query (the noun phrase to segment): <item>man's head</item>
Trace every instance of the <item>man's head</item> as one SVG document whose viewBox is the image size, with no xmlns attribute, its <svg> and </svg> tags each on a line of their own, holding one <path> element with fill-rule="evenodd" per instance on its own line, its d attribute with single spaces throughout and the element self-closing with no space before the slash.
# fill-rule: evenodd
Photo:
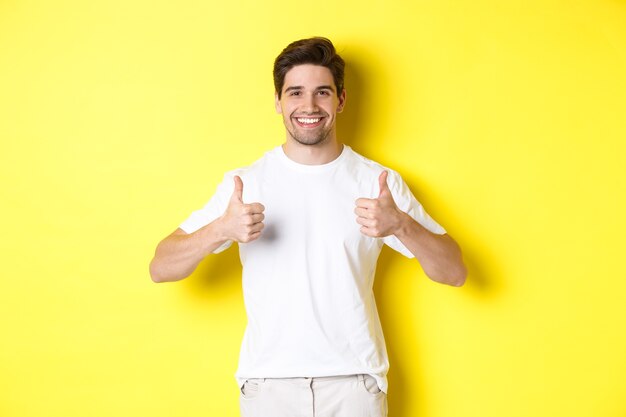
<svg viewBox="0 0 626 417">
<path fill-rule="evenodd" d="M 289 138 L 303 145 L 322 145 L 336 143 L 336 115 L 343 110 L 346 95 L 343 86 L 343 77 L 344 61 L 336 54 L 332 43 L 324 38 L 312 38 L 294 42 L 287 47 L 276 60 L 274 70 L 274 77 L 276 85 L 275 101 L 276 111 L 283 116 L 283 121 Z"/>
<path fill-rule="evenodd" d="M 339 97 L 344 87 L 344 72 L 345 64 L 343 59 L 337 54 L 331 41 L 320 36 L 296 41 L 290 44 L 279 54 L 274 63 L 273 73 L 275 90 L 279 100 L 282 96 L 285 76 L 289 70 L 296 66 L 306 64 L 311 64 L 325 67 L 329 69 L 333 77 L 335 86 L 335 91 Z"/>
</svg>

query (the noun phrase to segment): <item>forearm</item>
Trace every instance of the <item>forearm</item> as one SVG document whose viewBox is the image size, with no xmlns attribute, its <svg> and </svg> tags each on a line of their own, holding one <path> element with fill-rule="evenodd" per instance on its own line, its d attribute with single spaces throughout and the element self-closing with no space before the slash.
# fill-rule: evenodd
<svg viewBox="0 0 626 417">
<path fill-rule="evenodd" d="M 427 230 L 407 214 L 403 213 L 401 225 L 395 235 L 417 259 L 428 277 L 437 282 L 454 286 L 460 286 L 464 284 L 466 278 L 467 272 L 466 268 L 463 262 L 461 250 L 457 243 L 447 234 L 441 235 L 435 234 Z"/>
<path fill-rule="evenodd" d="M 183 279 L 191 274 L 202 260 L 226 241 L 219 224 L 220 219 L 218 219 L 193 233 L 187 234 L 180 229 L 170 235 L 160 242 L 156 248 L 155 255 L 150 264 L 150 271 L 151 277 L 154 282 L 162 282 L 177 281 Z"/>
</svg>

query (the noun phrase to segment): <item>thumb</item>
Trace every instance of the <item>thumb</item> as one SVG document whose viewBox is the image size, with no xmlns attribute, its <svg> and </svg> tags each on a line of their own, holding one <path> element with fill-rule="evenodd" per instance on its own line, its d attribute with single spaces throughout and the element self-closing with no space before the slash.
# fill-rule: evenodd
<svg viewBox="0 0 626 417">
<path fill-rule="evenodd" d="M 385 194 L 389 194 L 391 193 L 387 183 L 388 171 L 384 171 L 380 174 L 379 179 L 379 190 L 380 190 L 379 194 L 379 198 L 381 197 Z"/>
<path fill-rule="evenodd" d="M 243 194 L 243 183 L 240 177 L 238 176 L 234 176 L 234 183 L 235 185 L 233 193 L 231 197 L 231 201 L 235 201 L 238 202 L 243 203 L 242 192 Z"/>
</svg>

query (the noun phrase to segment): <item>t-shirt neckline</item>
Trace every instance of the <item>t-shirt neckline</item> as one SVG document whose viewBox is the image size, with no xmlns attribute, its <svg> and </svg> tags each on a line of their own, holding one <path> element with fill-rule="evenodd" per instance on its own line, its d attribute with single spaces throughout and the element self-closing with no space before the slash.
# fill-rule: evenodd
<svg viewBox="0 0 626 417">
<path fill-rule="evenodd" d="M 277 154 L 280 160 L 290 167 L 299 171 L 312 173 L 315 172 L 324 172 L 340 163 L 345 157 L 348 152 L 349 146 L 342 143 L 342 151 L 338 157 L 333 160 L 329 162 L 324 164 L 312 165 L 302 164 L 295 161 L 289 158 L 284 151 L 283 146 L 279 145 L 277 148 Z"/>
</svg>

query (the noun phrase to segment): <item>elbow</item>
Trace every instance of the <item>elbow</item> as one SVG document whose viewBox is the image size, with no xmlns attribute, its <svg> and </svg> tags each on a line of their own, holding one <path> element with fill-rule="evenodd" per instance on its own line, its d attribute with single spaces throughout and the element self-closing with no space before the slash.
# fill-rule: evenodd
<svg viewBox="0 0 626 417">
<path fill-rule="evenodd" d="M 151 277 L 152 282 L 157 283 L 167 282 L 165 280 L 151 273 L 150 275 Z"/>
<path fill-rule="evenodd" d="M 151 279 L 154 283 L 160 283 L 173 281 L 178 280 L 175 278 L 168 275 L 162 266 L 161 266 L 153 259 L 149 266 L 149 271 Z"/>
<path fill-rule="evenodd" d="M 443 284 L 449 285 L 455 287 L 460 287 L 464 285 L 466 281 L 466 276 L 447 276 L 447 277 L 434 280 L 436 281 Z"/>
<path fill-rule="evenodd" d="M 455 286 L 456 287 L 460 287 L 464 285 L 466 281 L 468 273 L 466 267 L 462 265 L 459 270 L 457 274 L 455 276 L 451 285 Z"/>
<path fill-rule="evenodd" d="M 467 277 L 467 271 L 464 265 L 463 265 L 455 271 L 446 271 L 441 274 L 427 274 L 431 280 L 439 283 L 448 285 L 456 287 L 460 287 L 464 285 L 466 281 Z"/>
<path fill-rule="evenodd" d="M 454 274 L 451 275 L 448 284 L 455 287 L 460 287 L 464 285 L 466 281 L 467 277 L 467 271 L 466 267 L 462 264 L 457 270 Z"/>
<path fill-rule="evenodd" d="M 166 265 L 160 264 L 153 259 L 149 266 L 149 271 L 151 279 L 154 283 L 158 283 L 171 282 L 178 281 L 183 279 L 190 275 L 192 271 L 175 272 L 169 269 Z"/>
<path fill-rule="evenodd" d="M 456 277 L 449 281 L 448 284 L 455 287 L 460 287 L 464 285 L 466 281 L 466 275 L 464 275 L 462 276 Z"/>
<path fill-rule="evenodd" d="M 165 281 L 163 278 L 155 264 L 154 260 L 153 259 L 150 263 L 149 268 L 149 272 L 151 279 L 154 283 L 160 283 Z"/>
<path fill-rule="evenodd" d="M 460 287 L 465 284 L 468 272 L 463 259 L 460 248 L 454 240 L 446 234 L 441 238 L 446 240 L 450 243 L 451 248 L 440 262 L 428 265 L 432 275 L 425 268 L 424 270 L 432 280 L 440 283 L 456 287 Z"/>
</svg>

